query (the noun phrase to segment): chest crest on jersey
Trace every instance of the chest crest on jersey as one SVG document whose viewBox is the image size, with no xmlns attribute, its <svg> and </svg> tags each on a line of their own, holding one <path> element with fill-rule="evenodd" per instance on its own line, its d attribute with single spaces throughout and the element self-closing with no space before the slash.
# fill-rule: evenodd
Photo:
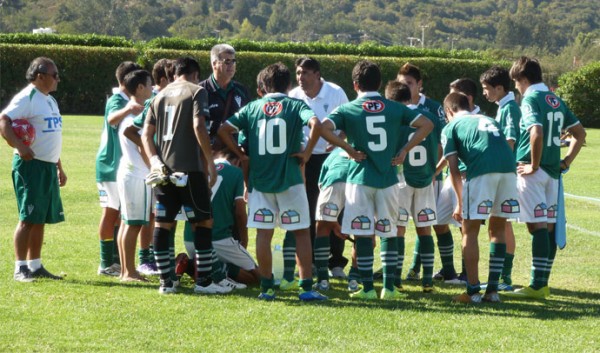
<svg viewBox="0 0 600 353">
<path fill-rule="evenodd" d="M 560 102 L 555 96 L 551 95 L 546 95 L 545 99 L 548 105 L 555 109 L 559 107 L 560 106 Z"/>
<path fill-rule="evenodd" d="M 362 105 L 364 111 L 371 113 L 378 113 L 384 110 L 385 106 L 385 105 L 382 101 L 378 100 L 366 100 Z"/>
<path fill-rule="evenodd" d="M 279 102 L 268 102 L 264 104 L 262 109 L 265 114 L 270 117 L 273 117 L 277 115 L 281 112 L 283 107 L 281 103 Z"/>
</svg>

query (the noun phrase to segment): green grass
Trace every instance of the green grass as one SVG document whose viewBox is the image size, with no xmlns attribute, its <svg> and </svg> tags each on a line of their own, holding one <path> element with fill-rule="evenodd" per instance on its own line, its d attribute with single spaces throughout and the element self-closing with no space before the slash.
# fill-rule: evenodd
<svg viewBox="0 0 600 353">
<path fill-rule="evenodd" d="M 172 296 L 158 296 L 156 278 L 150 284 L 121 284 L 116 280 L 95 275 L 99 260 L 97 229 L 100 211 L 96 194 L 94 164 L 102 123 L 101 117 L 67 116 L 64 120 L 64 144 L 62 158 L 69 180 L 62 194 L 67 220 L 61 224 L 47 227 L 43 254 L 44 262 L 51 271 L 68 274 L 64 282 L 40 281 L 29 284 L 12 281 L 14 261 L 12 235 L 17 219 L 15 202 L 10 179 L 11 150 L 4 144 L 0 148 L 0 259 L 0 351 L 73 352 L 140 352 L 144 351 L 235 352 L 355 352 L 408 351 L 448 352 L 477 351 L 493 352 L 554 351 L 572 352 L 598 351 L 600 346 L 600 273 L 598 262 L 600 247 L 600 225 L 597 219 L 600 204 L 567 198 L 569 224 L 584 231 L 569 229 L 568 247 L 558 254 L 551 280 L 552 297 L 544 302 L 507 300 L 497 305 L 466 306 L 450 303 L 451 297 L 461 292 L 463 288 L 440 285 L 434 295 L 423 295 L 417 286 L 406 284 L 409 298 L 395 303 L 349 301 L 344 283 L 334 280 L 328 303 L 300 304 L 293 293 L 280 293 L 276 302 L 266 303 L 257 301 L 258 289 L 253 288 L 225 296 L 201 296 L 193 294 L 190 280 L 183 283 L 183 293 Z M 566 192 L 600 199 L 600 185 L 594 177 L 600 166 L 595 154 L 599 152 L 600 130 L 589 130 L 587 144 L 565 180 Z M 513 278 L 517 284 L 527 284 L 531 257 L 529 236 L 522 225 L 516 225 L 517 251 Z M 405 269 L 409 265 L 414 241 L 414 231 L 408 231 Z M 486 236 L 480 236 L 482 255 L 480 271 L 487 272 Z M 452 229 L 458 246 L 459 230 Z M 459 251 L 457 246 L 455 264 L 459 266 Z M 176 245 L 182 250 L 180 236 Z"/>
</svg>

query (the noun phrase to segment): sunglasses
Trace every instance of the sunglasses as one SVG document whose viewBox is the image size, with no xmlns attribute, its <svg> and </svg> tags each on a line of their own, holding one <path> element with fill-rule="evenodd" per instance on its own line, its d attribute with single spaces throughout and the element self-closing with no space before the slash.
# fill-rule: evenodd
<svg viewBox="0 0 600 353">
<path fill-rule="evenodd" d="M 219 61 L 228 66 L 231 65 L 233 65 L 237 63 L 237 60 L 235 59 L 226 59 L 224 60 L 219 60 Z"/>
</svg>

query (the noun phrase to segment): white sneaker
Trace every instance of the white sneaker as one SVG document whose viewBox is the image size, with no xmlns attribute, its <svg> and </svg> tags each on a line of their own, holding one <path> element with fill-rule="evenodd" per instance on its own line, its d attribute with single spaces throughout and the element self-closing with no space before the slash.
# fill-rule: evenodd
<svg viewBox="0 0 600 353">
<path fill-rule="evenodd" d="M 358 280 L 351 279 L 353 280 L 348 281 L 348 286 L 347 286 L 349 291 L 354 292 L 359 290 L 360 289 L 359 284 L 357 281 Z"/>
<path fill-rule="evenodd" d="M 342 267 L 335 267 L 331 269 L 330 268 L 329 274 L 331 278 L 346 279 L 347 277 Z"/>
<path fill-rule="evenodd" d="M 211 281 L 211 285 L 205 286 L 195 285 L 194 290 L 195 293 L 208 294 L 223 294 L 231 292 L 233 289 L 233 287 L 227 286 L 222 286 Z"/>
<path fill-rule="evenodd" d="M 317 290 L 318 291 L 327 291 L 330 289 L 330 285 L 328 280 L 323 280 L 313 285 L 313 289 Z"/>
<path fill-rule="evenodd" d="M 177 292 L 176 286 L 171 282 L 171 286 L 165 286 L 164 283 L 163 284 L 161 280 L 161 284 L 159 288 L 159 294 L 163 295 L 174 294 Z"/>
<path fill-rule="evenodd" d="M 120 265 L 115 263 L 108 267 L 104 268 L 103 269 L 100 265 L 97 271 L 98 275 L 113 276 L 118 277 L 116 276 L 120 276 L 121 271 L 121 267 Z"/>
<path fill-rule="evenodd" d="M 245 284 L 237 282 L 230 278 L 225 278 L 219 282 L 218 285 L 225 287 L 232 287 L 232 289 L 245 289 L 248 287 Z"/>
</svg>

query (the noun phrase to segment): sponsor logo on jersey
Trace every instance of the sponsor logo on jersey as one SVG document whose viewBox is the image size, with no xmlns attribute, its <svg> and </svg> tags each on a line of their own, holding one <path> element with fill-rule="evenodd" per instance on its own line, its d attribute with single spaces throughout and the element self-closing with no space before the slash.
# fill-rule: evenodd
<svg viewBox="0 0 600 353">
<path fill-rule="evenodd" d="M 279 102 L 268 102 L 263 105 L 263 111 L 267 116 L 272 117 L 277 115 L 282 111 L 283 107 L 283 105 Z"/>
<path fill-rule="evenodd" d="M 387 233 L 391 231 L 391 224 L 389 220 L 387 219 L 381 219 L 376 222 L 375 227 L 376 230 L 383 233 Z"/>
<path fill-rule="evenodd" d="M 385 109 L 385 105 L 382 101 L 378 100 L 367 100 L 369 101 L 365 101 L 362 105 L 364 111 L 371 113 L 378 113 L 384 110 Z"/>
<path fill-rule="evenodd" d="M 354 218 L 351 223 L 351 229 L 362 230 L 366 230 L 370 229 L 371 222 L 369 218 L 365 216 L 359 216 L 355 218 Z"/>
<path fill-rule="evenodd" d="M 50 132 L 61 131 L 62 129 L 62 117 L 60 116 L 55 116 L 53 117 L 47 117 L 43 119 L 45 121 L 46 125 L 46 129 L 43 129 L 42 132 L 47 133 L 45 132 Z"/>
<path fill-rule="evenodd" d="M 493 205 L 491 200 L 485 200 L 478 205 L 477 209 L 477 213 L 480 214 L 490 214 L 492 206 Z"/>
<path fill-rule="evenodd" d="M 292 224 L 299 223 L 300 221 L 300 217 L 299 213 L 295 210 L 287 210 L 281 214 L 281 223 L 284 224 Z"/>
<path fill-rule="evenodd" d="M 322 211 L 324 215 L 334 217 L 338 217 L 339 213 L 339 207 L 334 203 L 327 203 L 323 205 L 323 207 Z"/>
<path fill-rule="evenodd" d="M 220 170 L 224 169 L 224 164 L 220 163 L 217 163 L 215 166 L 215 167 L 217 171 L 222 171 Z"/>
<path fill-rule="evenodd" d="M 534 211 L 534 217 L 538 218 L 542 217 L 546 217 L 547 213 L 547 205 L 543 202 L 535 206 Z"/>
<path fill-rule="evenodd" d="M 242 98 L 238 95 L 237 94 L 234 98 L 236 102 L 238 107 L 242 106 L 241 105 Z"/>
<path fill-rule="evenodd" d="M 417 218 L 419 222 L 426 222 L 435 220 L 436 218 L 435 212 L 431 209 L 429 208 L 425 208 L 418 212 Z"/>
<path fill-rule="evenodd" d="M 548 105 L 555 109 L 559 107 L 560 106 L 560 102 L 556 96 L 552 95 L 546 95 L 545 99 Z"/>
<path fill-rule="evenodd" d="M 409 214 L 407 210 L 405 208 L 401 208 L 399 209 L 399 213 L 398 220 L 401 222 L 408 222 L 409 218 Z"/>
<path fill-rule="evenodd" d="M 520 211 L 520 207 L 518 201 L 513 199 L 511 199 L 504 201 L 501 205 L 501 211 L 504 213 L 519 213 Z"/>
<path fill-rule="evenodd" d="M 253 218 L 255 222 L 264 223 L 273 223 L 274 221 L 274 216 L 272 212 L 268 209 L 264 208 L 257 210 L 254 215 Z"/>
</svg>

